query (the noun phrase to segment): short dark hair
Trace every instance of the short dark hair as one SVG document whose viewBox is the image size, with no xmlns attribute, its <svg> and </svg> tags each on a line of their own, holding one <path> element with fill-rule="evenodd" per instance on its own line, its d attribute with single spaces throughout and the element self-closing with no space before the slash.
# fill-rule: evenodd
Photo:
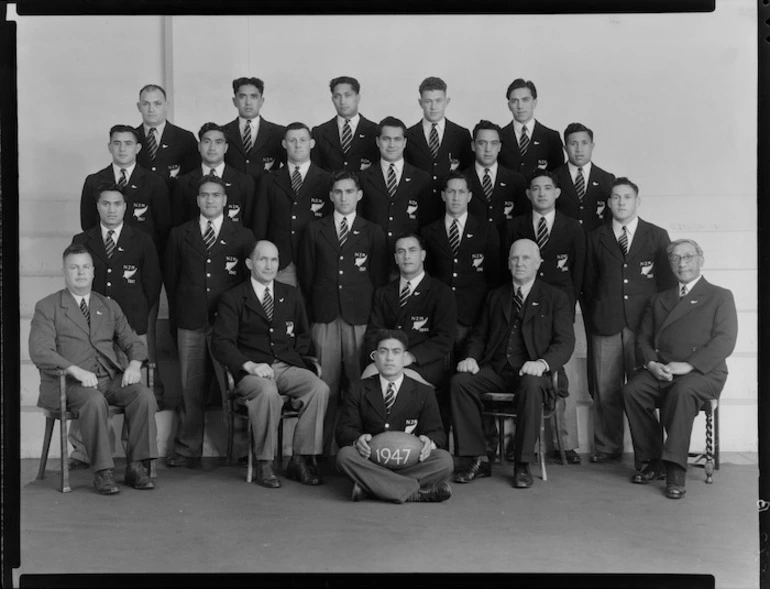
<svg viewBox="0 0 770 589">
<path fill-rule="evenodd" d="M 286 126 L 284 133 L 284 139 L 289 131 L 303 129 L 307 130 L 309 134 L 311 133 L 310 129 L 305 123 L 299 122 L 293 122 Z"/>
<path fill-rule="evenodd" d="M 140 142 L 140 138 L 135 128 L 129 125 L 122 124 L 118 124 L 111 127 L 109 133 L 110 141 L 113 134 L 116 133 L 132 133 L 134 136 L 137 142 Z"/>
<path fill-rule="evenodd" d="M 125 202 L 125 195 L 124 190 L 122 186 L 114 182 L 105 182 L 99 184 L 95 192 L 95 199 L 97 203 L 102 193 L 107 192 L 116 192 L 121 193 Z"/>
<path fill-rule="evenodd" d="M 539 177 L 546 177 L 550 179 L 555 187 L 560 188 L 558 180 L 556 176 L 553 172 L 545 169 L 537 169 L 530 175 L 528 184 L 531 185 L 533 180 Z"/>
<path fill-rule="evenodd" d="M 356 94 L 360 94 L 360 84 L 357 79 L 349 76 L 341 76 L 335 78 L 331 80 L 329 84 L 330 90 L 333 94 L 335 86 L 342 84 L 348 84 L 352 87 Z"/>
<path fill-rule="evenodd" d="M 509 85 L 506 94 L 506 99 L 510 101 L 510 96 L 513 90 L 524 88 L 528 88 L 531 92 L 533 99 L 537 99 L 537 91 L 535 86 L 533 82 L 529 80 L 525 80 L 522 78 L 517 78 Z"/>
<path fill-rule="evenodd" d="M 202 177 L 198 184 L 198 193 L 202 186 L 207 183 L 215 183 L 223 188 L 226 196 L 227 191 L 225 182 L 218 176 L 211 174 L 207 174 Z"/>
<path fill-rule="evenodd" d="M 349 179 L 353 181 L 355 185 L 357 190 L 361 190 L 360 180 L 358 176 L 355 172 L 342 170 L 334 173 L 333 172 L 331 185 L 332 189 L 337 182 Z"/>
<path fill-rule="evenodd" d="M 253 85 L 259 90 L 260 94 L 264 94 L 264 83 L 261 79 L 254 77 L 239 77 L 232 82 L 233 91 L 235 96 L 237 96 L 238 90 L 241 86 L 249 85 Z"/>
<path fill-rule="evenodd" d="M 638 197 L 639 192 L 639 188 L 636 184 L 626 177 L 617 177 L 611 186 L 611 191 L 615 186 L 625 185 L 630 186 L 635 192 Z"/>
<path fill-rule="evenodd" d="M 408 349 L 408 336 L 404 331 L 397 329 L 389 329 L 381 328 L 376 331 L 374 341 L 375 345 L 375 349 L 385 340 L 390 339 L 394 339 L 398 341 L 403 345 L 405 350 Z"/>
<path fill-rule="evenodd" d="M 164 99 L 167 99 L 167 95 L 165 89 L 159 85 L 155 84 L 147 84 L 141 88 L 139 92 L 139 97 L 141 100 L 141 95 L 146 91 L 151 91 L 155 90 L 160 91 L 163 95 Z"/>
<path fill-rule="evenodd" d="M 85 245 L 80 243 L 72 243 L 64 249 L 62 256 L 63 262 L 69 255 L 87 254 L 93 259 L 91 252 L 87 249 Z"/>
<path fill-rule="evenodd" d="M 441 190 L 442 192 L 446 190 L 450 181 L 456 179 L 465 181 L 467 189 L 470 189 L 470 183 L 468 177 L 463 173 L 456 170 L 452 170 L 443 180 L 441 186 Z"/>
<path fill-rule="evenodd" d="M 565 146 L 567 142 L 570 134 L 581 132 L 587 132 L 592 142 L 594 138 L 593 131 L 581 123 L 573 122 L 568 125 L 564 131 L 563 135 Z"/>
<path fill-rule="evenodd" d="M 427 77 L 420 83 L 419 88 L 419 94 L 422 95 L 426 91 L 442 91 L 446 93 L 447 89 L 447 84 L 441 78 L 437 77 Z"/>
<path fill-rule="evenodd" d="M 221 132 L 224 136 L 227 143 L 229 143 L 228 137 L 223 128 L 219 125 L 213 122 L 207 122 L 202 125 L 198 133 L 199 140 L 201 140 L 206 133 L 210 131 L 217 131 Z"/>
<path fill-rule="evenodd" d="M 419 234 L 411 232 L 404 232 L 398 236 L 394 243 L 394 247 L 397 242 L 403 239 L 412 238 L 417 240 L 421 250 L 426 250 L 425 244 L 423 238 Z"/>
<path fill-rule="evenodd" d="M 482 130 L 489 130 L 496 131 L 501 141 L 502 141 L 502 131 L 499 125 L 495 124 L 490 121 L 482 119 L 477 123 L 473 129 L 472 137 L 474 141 L 478 133 Z"/>
<path fill-rule="evenodd" d="M 381 120 L 377 126 L 376 134 L 377 138 L 381 136 L 383 128 L 387 126 L 388 127 L 397 127 L 403 130 L 404 135 L 406 135 L 407 129 L 406 125 L 399 119 L 395 117 L 391 116 L 387 116 Z"/>
</svg>

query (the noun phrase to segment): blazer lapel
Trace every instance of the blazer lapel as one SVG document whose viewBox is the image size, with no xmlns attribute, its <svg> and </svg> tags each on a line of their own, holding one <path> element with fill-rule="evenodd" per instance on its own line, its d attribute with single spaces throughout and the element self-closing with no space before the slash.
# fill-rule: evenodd
<svg viewBox="0 0 770 589">
<path fill-rule="evenodd" d="M 111 261 L 115 263 L 124 256 L 126 251 L 130 248 L 130 244 L 133 237 L 134 233 L 130 226 L 124 223 Z M 104 249 L 103 244 L 101 249 Z"/>
<path fill-rule="evenodd" d="M 101 301 L 92 293 L 89 304 L 90 326 L 90 333 L 97 333 L 100 328 L 106 313 L 106 308 Z"/>
<path fill-rule="evenodd" d="M 387 419 L 385 408 L 383 395 L 379 385 L 379 376 L 364 381 L 365 392 L 364 393 L 364 397 L 374 410 L 383 420 Z"/>
<path fill-rule="evenodd" d="M 218 235 L 217 238 L 212 246 L 211 250 L 215 251 L 227 245 L 231 239 L 235 229 L 234 225 L 227 216 L 225 216 Z M 202 242 L 202 235 L 201 240 Z"/>
<path fill-rule="evenodd" d="M 624 261 L 622 252 L 613 232 L 612 225 L 604 225 L 600 226 L 599 231 L 600 231 L 599 240 L 603 246 L 613 257 L 622 262 Z M 637 239 L 641 235 L 637 234 L 634 238 L 632 245 L 636 243 Z M 631 251 L 629 251 L 630 256 Z"/>
<path fill-rule="evenodd" d="M 391 421 L 396 421 L 396 417 L 402 413 L 410 405 L 410 401 L 413 395 L 414 384 L 409 378 L 405 377 L 397 394 L 393 405 L 391 409 L 390 417 Z M 383 407 L 384 405 L 384 397 L 383 399 Z"/>
<path fill-rule="evenodd" d="M 256 138 L 253 143 L 251 151 L 253 152 L 259 149 L 266 143 L 268 134 L 268 128 L 269 124 L 264 118 L 260 117 L 260 122 L 259 127 Z"/>
<path fill-rule="evenodd" d="M 539 281 L 536 279 L 529 293 L 525 302 L 523 318 L 522 323 L 525 324 L 531 321 L 540 310 L 541 306 L 540 297 L 540 290 Z"/>
<path fill-rule="evenodd" d="M 414 132 L 408 140 L 430 157 L 433 158 L 423 131 L 422 119 L 414 128 Z M 445 143 L 442 141 L 442 147 Z M 445 129 L 445 135 L 446 133 L 446 127 Z"/>
<path fill-rule="evenodd" d="M 500 301 L 507 324 L 511 322 L 511 305 L 513 293 L 512 283 L 511 285 L 510 281 L 500 293 L 500 296 L 503 300 Z"/>
<path fill-rule="evenodd" d="M 626 258 L 629 259 L 635 256 L 642 247 L 643 242 L 646 241 L 646 236 L 648 232 L 648 225 L 640 218 L 637 227 L 636 234 L 634 235 Z"/>
<path fill-rule="evenodd" d="M 185 238 L 187 242 L 203 256 L 207 258 L 208 251 L 204 242 L 200 229 L 198 218 L 197 216 L 196 219 L 192 221 L 188 227 Z"/>
<path fill-rule="evenodd" d="M 334 219 L 334 215 L 333 213 L 322 219 L 323 226 L 320 233 L 321 233 L 335 251 L 340 251 L 339 239 L 336 232 L 336 228 Z M 349 236 L 348 241 L 351 240 Z"/>
<path fill-rule="evenodd" d="M 61 305 L 64 309 L 67 316 L 81 329 L 88 335 L 90 336 L 90 331 L 88 322 L 77 304 L 73 295 L 65 289 L 61 294 Z M 93 301 L 93 296 L 90 300 Z M 91 312 L 89 307 L 89 313 Z"/>
<path fill-rule="evenodd" d="M 701 307 L 707 296 L 705 278 L 701 278 L 694 288 L 683 297 L 680 297 L 678 291 L 679 289 L 678 282 L 676 287 L 667 292 L 664 298 L 668 305 L 671 309 L 658 330 L 659 335 L 663 330 L 695 309 Z"/>
<path fill-rule="evenodd" d="M 267 316 L 263 306 L 258 299 L 250 280 L 243 283 L 244 305 L 267 320 Z M 275 317 L 275 310 L 274 315 Z"/>
<path fill-rule="evenodd" d="M 282 190 L 287 198 L 291 201 L 295 200 L 295 195 L 291 185 L 290 175 L 291 173 L 289 164 L 283 168 L 285 169 L 279 171 L 277 175 L 276 182 Z M 305 180 L 307 181 L 307 176 Z M 302 192 L 301 188 L 300 192 Z"/>
<path fill-rule="evenodd" d="M 337 121 L 335 116 L 328 124 L 324 129 L 324 133 L 332 147 L 341 154 L 344 155 L 341 144 L 339 129 L 337 125 Z M 360 127 L 360 121 L 359 124 Z"/>
<path fill-rule="evenodd" d="M 89 243 L 88 249 L 102 261 L 103 263 L 108 264 L 108 260 L 105 247 L 101 235 L 101 225 L 97 224 L 96 226 L 89 230 L 87 234 Z M 123 230 L 121 233 L 121 239 L 127 226 L 124 222 Z"/>
</svg>

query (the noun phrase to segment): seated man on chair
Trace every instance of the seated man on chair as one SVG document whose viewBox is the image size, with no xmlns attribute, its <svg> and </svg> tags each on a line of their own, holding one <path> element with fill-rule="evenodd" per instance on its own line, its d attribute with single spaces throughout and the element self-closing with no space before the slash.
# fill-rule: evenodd
<svg viewBox="0 0 770 589">
<path fill-rule="evenodd" d="M 299 418 L 294 435 L 294 452 L 287 469 L 287 477 L 308 485 L 318 485 L 322 482 L 311 457 L 322 453 L 323 423 L 330 389 L 323 381 L 306 368 L 302 357 L 310 351 L 310 331 L 305 310 L 297 288 L 275 280 L 279 265 L 278 248 L 270 241 L 259 241 L 245 262 L 251 274 L 250 279 L 225 293 L 221 298 L 213 331 L 212 345 L 214 357 L 229 368 L 236 383 L 236 393 L 244 402 L 251 422 L 257 461 L 257 483 L 268 488 L 278 488 L 282 485 L 272 470 L 282 406 L 281 395 L 287 395 L 300 404 Z"/>
<path fill-rule="evenodd" d="M 700 273 L 704 260 L 702 249 L 694 240 L 680 239 L 671 243 L 667 249 L 670 266 L 678 281 L 677 287 L 652 296 L 643 317 L 638 340 L 638 346 L 645 368 L 623 387 L 623 397 L 633 443 L 637 470 L 631 482 L 642 484 L 666 477 L 666 498 L 677 499 L 684 497 L 688 453 L 693 421 L 705 402 L 719 398 L 727 377 L 726 358 L 734 351 L 737 335 L 737 315 L 732 291 L 710 284 Z M 661 427 L 653 411 L 660 406 L 661 421 L 666 431 L 666 439 L 663 443 Z"/>
<path fill-rule="evenodd" d="M 59 409 L 58 377 L 53 372 L 59 369 L 67 372 L 67 410 L 76 413 L 80 424 L 81 433 L 94 475 L 94 486 L 101 495 L 115 494 L 120 490 L 113 478 L 113 463 L 110 441 L 109 405 L 123 406 L 128 427 L 125 482 L 137 489 L 154 489 L 154 484 L 149 475 L 150 460 L 157 457 L 155 415 L 157 407 L 153 392 L 141 383 L 141 365 L 147 357 L 146 347 L 130 326 L 119 305 L 114 301 L 93 291 L 94 268 L 92 256 L 83 244 L 72 244 L 63 251 L 63 265 L 66 288 L 48 296 L 36 304 L 29 339 L 30 357 L 42 374 L 38 406 Z M 128 358 L 128 365 L 124 370 L 115 353 L 114 345 L 118 346 Z"/>
<path fill-rule="evenodd" d="M 372 354 L 378 374 L 359 382 L 344 402 L 336 432 L 336 439 L 340 449 L 337 455 L 337 468 L 353 480 L 352 501 L 358 501 L 370 497 L 398 503 L 410 501 L 429 502 L 443 502 L 451 497 L 451 489 L 447 481 L 453 470 L 453 461 L 450 453 L 436 447 L 445 445 L 445 438 L 434 393 L 431 388 L 404 375 L 404 361 L 407 350 L 407 338 L 402 330 L 378 330 L 375 340 L 376 349 Z M 418 462 L 412 466 L 394 471 L 369 460 L 372 451 L 369 442 L 376 435 L 388 431 L 406 431 L 418 436 L 423 445 Z"/>
<path fill-rule="evenodd" d="M 491 476 L 482 421 L 482 394 L 486 392 L 514 392 L 517 418 L 514 440 L 514 488 L 529 488 L 533 483 L 528 464 L 533 460 L 535 444 L 538 439 L 542 406 L 551 385 L 547 373 L 557 371 L 570 359 L 574 346 L 571 303 L 562 291 L 536 278 L 541 261 L 538 244 L 528 239 L 519 239 L 510 246 L 508 264 L 513 282 L 489 292 L 481 318 L 470 336 L 465 358 L 457 366 L 458 373 L 452 378 L 450 393 L 456 455 L 473 457 L 470 465 L 456 475 L 455 482 L 468 483 L 480 477 Z"/>
</svg>

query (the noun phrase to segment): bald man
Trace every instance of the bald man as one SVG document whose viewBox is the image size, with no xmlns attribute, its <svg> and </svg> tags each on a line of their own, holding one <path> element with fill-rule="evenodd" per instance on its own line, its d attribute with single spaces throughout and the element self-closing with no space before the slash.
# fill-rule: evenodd
<svg viewBox="0 0 770 589">
<path fill-rule="evenodd" d="M 464 358 L 457 366 L 457 374 L 451 378 L 451 401 L 456 455 L 471 458 L 469 465 L 458 472 L 454 481 L 467 484 L 478 478 L 491 476 L 491 467 L 486 454 L 486 445 L 482 421 L 481 395 L 485 392 L 515 392 L 518 418 L 514 438 L 514 468 L 513 487 L 528 488 L 534 483 L 528 465 L 534 459 L 534 448 L 538 436 L 541 407 L 550 392 L 550 373 L 559 370 L 569 359 L 575 347 L 571 303 L 562 291 L 536 278 L 541 261 L 539 248 L 533 240 L 519 239 L 512 244 L 509 251 L 508 264 L 513 281 L 491 291 L 487 296 L 483 312 L 470 337 Z"/>
</svg>

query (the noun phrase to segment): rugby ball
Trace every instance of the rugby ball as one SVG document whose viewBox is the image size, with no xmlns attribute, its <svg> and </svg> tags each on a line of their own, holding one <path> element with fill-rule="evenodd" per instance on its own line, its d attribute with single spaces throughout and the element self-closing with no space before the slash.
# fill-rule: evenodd
<svg viewBox="0 0 770 589">
<path fill-rule="evenodd" d="M 417 436 L 400 431 L 386 431 L 375 436 L 368 442 L 371 450 L 370 460 L 381 466 L 394 470 L 405 468 L 417 464 L 423 443 Z"/>
</svg>

